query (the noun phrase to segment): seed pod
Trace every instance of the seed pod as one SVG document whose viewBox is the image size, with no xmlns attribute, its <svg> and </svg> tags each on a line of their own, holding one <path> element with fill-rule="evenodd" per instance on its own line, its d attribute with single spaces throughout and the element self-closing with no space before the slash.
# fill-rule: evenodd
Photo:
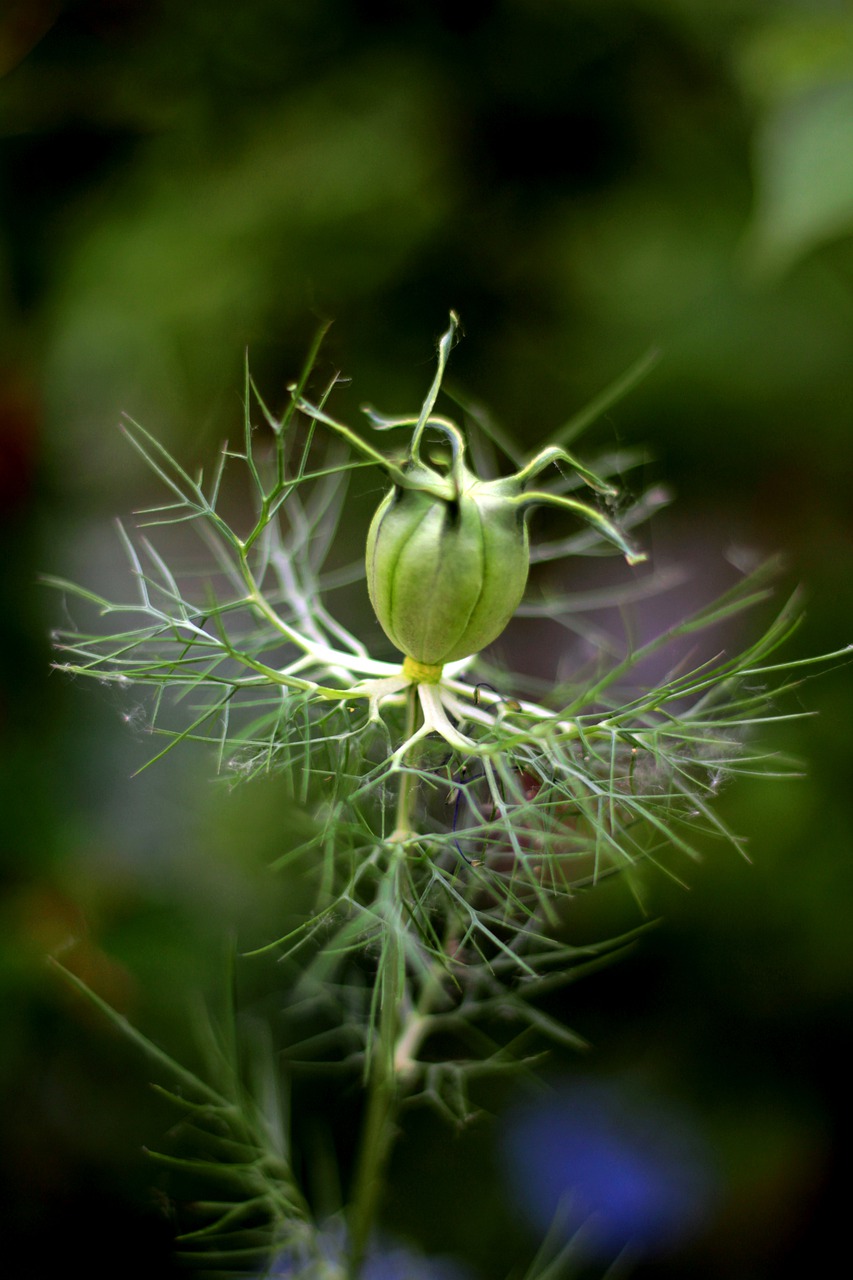
<svg viewBox="0 0 853 1280">
<path fill-rule="evenodd" d="M 408 658 L 427 667 L 437 667 L 480 651 L 501 634 L 522 599 L 529 570 L 529 542 L 525 517 L 534 505 L 557 505 L 582 515 L 616 542 L 632 564 L 644 558 L 632 551 L 615 525 L 597 510 L 578 501 L 543 492 L 524 492 L 524 482 L 556 457 L 568 458 L 563 450 L 547 450 L 515 476 L 482 482 L 466 466 L 460 445 L 452 467 L 453 492 L 443 498 L 434 491 L 442 473 L 434 472 L 429 490 L 398 483 L 383 499 L 369 529 L 366 554 L 368 592 L 378 619 L 390 641 Z M 443 430 L 456 429 L 444 421 L 431 420 Z"/>
<path fill-rule="evenodd" d="M 451 325 L 440 341 L 437 373 L 418 418 L 384 418 L 368 409 L 374 427 L 381 430 L 403 426 L 414 428 L 407 458 L 400 464 L 391 461 L 321 410 L 302 401 L 301 408 L 345 437 L 357 449 L 384 470 L 394 484 L 377 509 L 369 530 L 366 553 L 368 592 L 379 622 L 389 639 L 405 656 L 404 670 L 415 680 L 437 681 L 443 664 L 479 652 L 501 634 L 522 599 L 529 570 L 529 546 L 526 517 L 534 505 L 550 505 L 572 511 L 594 525 L 618 546 L 631 564 L 646 558 L 634 551 L 616 525 L 600 511 L 576 499 L 541 491 L 526 491 L 527 483 L 553 462 L 569 465 L 594 489 L 612 496 L 616 491 L 559 446 L 547 447 L 513 476 L 482 482 L 465 463 L 465 441 L 455 423 L 432 413 L 458 321 L 451 314 Z M 452 452 L 448 463 L 425 463 L 420 452 L 427 428 L 443 434 Z"/>
<path fill-rule="evenodd" d="M 524 512 L 501 491 L 501 482 L 484 483 L 471 476 L 471 481 L 458 495 L 445 500 L 419 490 L 396 486 L 380 504 L 369 530 L 366 553 L 368 590 L 371 602 L 386 635 L 399 650 L 418 663 L 435 666 L 478 652 L 501 634 L 522 598 L 528 574 L 529 548 Z"/>
</svg>

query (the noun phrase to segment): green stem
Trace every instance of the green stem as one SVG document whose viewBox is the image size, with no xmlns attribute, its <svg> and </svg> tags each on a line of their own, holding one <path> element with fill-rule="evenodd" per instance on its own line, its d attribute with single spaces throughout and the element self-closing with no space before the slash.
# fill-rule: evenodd
<svg viewBox="0 0 853 1280">
<path fill-rule="evenodd" d="M 396 1132 L 395 1120 L 399 1099 L 396 1078 L 383 1050 L 389 1041 L 392 1048 L 397 1034 L 398 1008 L 390 992 L 384 997 L 379 1029 L 379 1037 L 368 1083 L 368 1102 L 363 1129 L 353 1198 L 350 1213 L 350 1280 L 358 1280 L 364 1264 L 370 1236 L 381 1197 L 385 1172 Z"/>
<path fill-rule="evenodd" d="M 405 996 L 405 958 L 400 941 L 400 930 L 405 927 L 401 918 L 399 895 L 401 888 L 400 864 L 405 855 L 402 845 L 390 845 L 393 861 L 387 886 L 386 911 L 397 918 L 388 920 L 377 977 L 379 984 L 379 1015 L 375 1038 L 369 1048 L 366 1109 L 350 1213 L 350 1280 L 358 1280 L 364 1264 L 370 1237 L 382 1194 L 385 1173 L 396 1133 L 396 1119 L 400 1096 L 399 1081 L 395 1066 L 395 1049 L 400 1031 L 400 1018 Z"/>
<path fill-rule="evenodd" d="M 401 1093 L 401 1085 L 396 1060 L 398 1043 L 405 1034 L 400 1012 L 406 1007 L 406 965 L 401 933 L 405 926 L 402 898 L 404 890 L 403 862 L 406 856 L 403 841 L 412 834 L 412 806 L 415 778 L 409 772 L 400 772 L 395 830 L 388 842 L 390 863 L 383 891 L 386 925 L 377 980 L 379 984 L 379 1016 L 375 1039 L 370 1047 L 367 1083 L 368 1096 L 349 1218 L 350 1230 L 350 1280 L 357 1280 L 362 1271 L 383 1188 L 384 1177 L 396 1133 L 396 1119 Z M 408 695 L 406 737 L 412 737 L 418 726 L 420 707 L 416 685 L 412 684 Z"/>
<path fill-rule="evenodd" d="M 416 778 L 408 771 L 400 772 L 395 828 L 389 840 L 393 843 L 399 843 L 414 833 L 411 820 L 412 800 L 415 792 Z M 413 681 L 407 692 L 407 713 L 404 742 L 414 736 L 420 726 L 421 710 L 417 684 Z"/>
<path fill-rule="evenodd" d="M 248 558 L 248 550 L 245 544 L 241 544 L 239 555 L 239 564 L 240 572 L 249 594 L 248 601 L 279 633 L 305 652 L 311 652 L 311 645 L 306 639 L 283 621 L 265 598 L 250 566 Z"/>
<path fill-rule="evenodd" d="M 385 955 L 387 981 L 383 981 L 382 1000 L 377 1042 L 373 1051 L 368 1082 L 368 1100 L 350 1215 L 350 1261 L 349 1280 L 359 1280 L 364 1264 L 370 1237 L 384 1187 L 384 1179 L 397 1131 L 396 1119 L 401 1100 L 408 1087 L 419 1048 L 430 1027 L 430 1012 L 443 999 L 445 970 L 434 962 L 425 980 L 417 1003 L 401 1018 L 401 1009 L 407 1008 L 405 962 L 398 936 L 395 932 Z M 403 879 L 400 873 L 405 855 L 403 847 L 397 846 L 392 889 L 398 903 Z"/>
</svg>

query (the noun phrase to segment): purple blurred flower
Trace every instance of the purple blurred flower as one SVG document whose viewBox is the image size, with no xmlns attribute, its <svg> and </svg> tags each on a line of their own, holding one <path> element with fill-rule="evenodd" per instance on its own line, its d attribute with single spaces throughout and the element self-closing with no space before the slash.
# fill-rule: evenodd
<svg viewBox="0 0 853 1280">
<path fill-rule="evenodd" d="M 712 1158 L 689 1115 L 623 1082 L 585 1082 L 561 1087 L 549 1097 L 519 1108 L 507 1121 L 502 1146 L 513 1199 L 531 1226 L 543 1236 L 557 1221 L 564 1222 L 566 1238 L 584 1228 L 578 1246 L 597 1258 L 612 1258 L 627 1246 L 646 1256 L 663 1254 L 686 1242 L 706 1224 L 716 1199 L 717 1183 Z"/>
</svg>

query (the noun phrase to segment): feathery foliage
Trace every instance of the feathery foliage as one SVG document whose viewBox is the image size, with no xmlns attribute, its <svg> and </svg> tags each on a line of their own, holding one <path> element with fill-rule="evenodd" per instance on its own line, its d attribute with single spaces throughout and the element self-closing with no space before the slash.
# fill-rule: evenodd
<svg viewBox="0 0 853 1280">
<path fill-rule="evenodd" d="M 280 418 L 265 405 L 246 370 L 242 446 L 223 450 L 211 475 L 190 476 L 144 427 L 128 421 L 125 434 L 164 485 L 165 502 L 143 513 L 138 536 L 119 527 L 135 595 L 118 602 L 70 582 L 50 579 L 88 624 L 70 623 L 56 634 L 60 670 L 124 686 L 149 686 L 155 762 L 189 740 L 213 747 L 218 770 L 248 780 L 273 771 L 310 821 L 310 835 L 277 860 L 312 885 L 314 909 L 289 932 L 269 942 L 294 976 L 281 1002 L 323 1004 L 329 1034 L 290 1045 L 287 1055 L 306 1064 L 318 1053 L 362 1074 L 367 1091 L 364 1137 L 348 1215 L 348 1276 L 363 1268 L 399 1106 L 420 1097 L 457 1121 L 471 1114 L 470 1082 L 534 1059 L 548 1041 L 571 1046 L 577 1037 L 541 1007 L 542 998 L 627 939 L 582 949 L 571 944 L 565 922 L 565 903 L 581 889 L 651 861 L 673 875 L 672 851 L 695 859 L 700 834 L 744 848 L 714 809 L 720 787 L 739 775 L 789 776 L 795 766 L 765 751 L 758 731 L 789 714 L 782 699 L 808 674 L 809 662 L 782 662 L 775 655 L 799 623 L 796 597 L 743 652 L 684 661 L 682 642 L 712 631 L 770 597 L 776 565 L 763 565 L 714 602 L 641 644 L 608 638 L 593 661 L 548 690 L 477 654 L 447 664 L 437 680 L 420 683 L 396 663 L 376 658 L 334 612 L 334 592 L 364 576 L 363 565 L 339 563 L 350 471 L 378 465 L 398 484 L 406 469 L 331 416 L 327 406 L 335 379 L 313 404 L 306 397 L 323 332 L 319 334 Z M 281 1142 L 287 1127 L 247 1093 L 235 1056 L 223 1058 L 225 1084 L 199 1081 L 131 1032 L 183 1089 L 174 1099 L 199 1146 L 195 1167 L 237 1185 L 240 1193 L 200 1204 L 205 1222 L 183 1239 L 197 1264 L 244 1266 L 285 1243 L 291 1252 L 290 1274 L 312 1275 L 310 1215 Z M 603 455 L 591 471 L 566 454 L 564 446 L 650 368 L 647 358 L 561 431 L 526 469 L 532 474 L 556 460 L 562 471 L 542 494 L 585 526 L 531 551 L 533 562 L 610 553 L 666 499 L 655 489 L 620 509 L 611 480 L 642 459 L 626 450 Z M 626 582 L 613 590 L 530 601 L 520 611 L 555 618 L 587 637 L 601 634 L 586 617 L 603 604 L 625 604 L 670 584 L 666 575 L 626 568 Z M 440 343 L 438 370 L 418 418 L 385 419 L 371 411 L 373 426 L 413 425 L 416 440 L 435 431 L 453 444 L 459 429 L 433 413 L 456 323 Z M 157 542 L 157 530 L 184 525 L 198 535 L 209 568 L 179 574 Z M 482 456 L 521 462 L 514 445 L 475 412 Z M 242 528 L 232 518 L 231 471 L 241 466 L 254 505 Z M 599 476 L 604 510 L 569 496 Z M 648 688 L 642 680 L 651 660 L 668 673 Z"/>
</svg>

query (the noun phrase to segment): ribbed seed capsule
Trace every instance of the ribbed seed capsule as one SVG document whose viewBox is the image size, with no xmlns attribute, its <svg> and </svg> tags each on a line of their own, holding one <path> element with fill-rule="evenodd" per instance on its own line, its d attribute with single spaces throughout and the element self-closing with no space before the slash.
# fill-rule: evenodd
<svg viewBox="0 0 853 1280">
<path fill-rule="evenodd" d="M 573 468 L 590 487 L 610 496 L 617 492 L 559 445 L 548 446 L 513 476 L 483 482 L 466 466 L 464 438 L 455 423 L 432 413 L 458 323 L 452 312 L 450 327 L 440 340 L 436 375 L 418 418 L 384 418 L 367 409 L 374 426 L 381 430 L 405 426 L 414 428 L 406 460 L 397 464 L 315 406 L 299 400 L 302 410 L 333 429 L 389 476 L 394 486 L 381 503 L 370 526 L 366 554 L 368 591 L 378 619 L 389 639 L 405 656 L 404 673 L 413 680 L 429 683 L 439 679 L 442 665 L 478 652 L 499 637 L 521 601 L 528 575 L 529 549 L 526 516 L 534 505 L 549 505 L 573 512 L 596 527 L 622 550 L 630 564 L 643 560 L 608 517 L 580 500 L 542 491 L 529 491 L 524 486 L 553 462 Z M 438 431 L 450 447 L 450 461 L 433 465 L 422 460 L 421 450 L 426 430 Z"/>
<path fill-rule="evenodd" d="M 370 528 L 367 545 L 367 581 L 371 602 L 386 635 L 400 651 L 420 664 L 438 665 L 473 654 L 491 643 L 503 631 L 522 598 L 528 574 L 529 548 L 524 512 L 500 491 L 503 482 L 485 483 L 472 478 L 473 483 L 449 501 L 418 490 L 395 487 L 379 506 Z"/>
</svg>

